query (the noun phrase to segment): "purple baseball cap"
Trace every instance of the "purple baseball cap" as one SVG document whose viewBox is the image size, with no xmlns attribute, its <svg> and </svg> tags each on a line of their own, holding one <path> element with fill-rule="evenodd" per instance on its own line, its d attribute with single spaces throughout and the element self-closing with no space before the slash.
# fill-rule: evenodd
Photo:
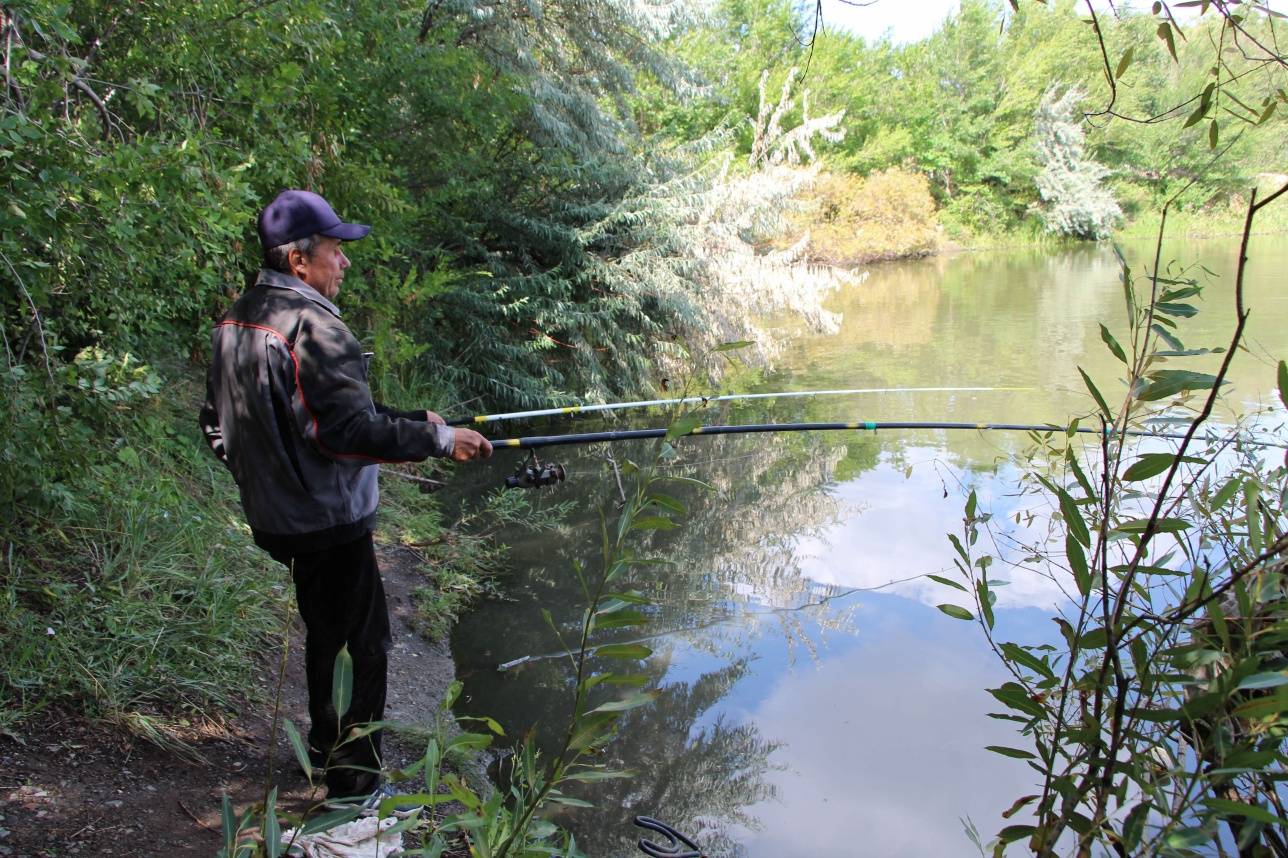
<svg viewBox="0 0 1288 858">
<path fill-rule="evenodd" d="M 305 190 L 289 189 L 281 192 L 259 213 L 258 230 L 262 246 L 266 249 L 281 245 L 316 234 L 347 240 L 361 239 L 369 233 L 370 225 L 343 222 L 321 195 Z"/>
</svg>

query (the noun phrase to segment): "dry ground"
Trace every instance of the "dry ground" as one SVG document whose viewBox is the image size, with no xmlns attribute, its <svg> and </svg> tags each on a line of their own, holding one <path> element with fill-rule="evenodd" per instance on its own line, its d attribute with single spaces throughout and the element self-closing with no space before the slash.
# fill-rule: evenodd
<svg viewBox="0 0 1288 858">
<path fill-rule="evenodd" d="M 191 747 L 199 759 L 193 759 L 128 734 L 63 713 L 48 713 L 23 727 L 20 741 L 0 736 L 0 855 L 15 858 L 52 858 L 56 856 L 213 856 L 219 847 L 220 797 L 230 795 L 238 811 L 264 797 L 278 655 L 267 653 L 261 671 L 265 685 L 262 698 L 270 702 L 252 707 L 226 723 L 192 726 Z M 395 648 L 391 655 L 387 718 L 410 723 L 430 721 L 455 671 L 446 641 L 427 641 L 414 630 L 414 611 L 410 596 L 419 579 L 408 556 L 396 549 L 381 549 L 380 560 L 394 626 Z M 308 722 L 302 663 L 303 628 L 296 617 L 281 711 L 304 731 Z M 285 738 L 280 736 L 274 753 L 280 801 L 290 809 L 302 809 L 310 799 L 309 782 L 297 768 Z M 401 766 L 419 755 L 396 739 L 386 742 L 387 761 Z"/>
</svg>

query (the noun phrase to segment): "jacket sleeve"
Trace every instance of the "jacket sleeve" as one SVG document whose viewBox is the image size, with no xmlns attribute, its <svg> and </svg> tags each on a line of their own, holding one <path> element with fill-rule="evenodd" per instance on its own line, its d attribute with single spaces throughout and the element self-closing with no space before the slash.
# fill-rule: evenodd
<svg viewBox="0 0 1288 858">
<path fill-rule="evenodd" d="M 227 467 L 229 464 L 225 447 L 222 429 L 216 407 L 213 386 L 213 380 L 208 372 L 206 392 L 206 398 L 199 412 L 198 422 L 207 443 L 218 460 Z"/>
<path fill-rule="evenodd" d="M 452 428 L 399 416 L 387 410 L 377 410 L 366 381 L 365 363 L 359 343 L 342 324 L 332 325 L 307 325 L 302 327 L 292 349 L 296 378 L 295 414 L 302 434 L 323 454 L 336 459 L 358 459 L 373 462 L 419 461 L 429 457 L 449 457 L 454 447 L 455 434 Z"/>
<path fill-rule="evenodd" d="M 424 410 L 399 410 L 383 404 L 379 402 L 374 402 L 374 406 L 378 414 L 399 418 L 421 422 L 427 422 L 427 412 Z"/>
</svg>

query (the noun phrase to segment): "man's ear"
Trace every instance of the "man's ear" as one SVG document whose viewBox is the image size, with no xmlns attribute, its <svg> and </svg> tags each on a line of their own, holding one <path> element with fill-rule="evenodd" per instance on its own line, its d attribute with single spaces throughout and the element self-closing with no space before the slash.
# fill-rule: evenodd
<svg viewBox="0 0 1288 858">
<path fill-rule="evenodd" d="M 307 257 L 302 251 L 297 248 L 292 248 L 288 253 L 288 265 L 291 270 L 291 275 L 298 275 L 299 269 L 307 267 Z"/>
</svg>

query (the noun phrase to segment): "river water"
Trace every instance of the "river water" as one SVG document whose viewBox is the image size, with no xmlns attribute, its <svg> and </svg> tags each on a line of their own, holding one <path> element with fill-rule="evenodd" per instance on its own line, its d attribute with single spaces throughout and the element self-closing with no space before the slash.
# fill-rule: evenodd
<svg viewBox="0 0 1288 858">
<path fill-rule="evenodd" d="M 690 509 L 681 529 L 655 534 L 646 548 L 670 564 L 635 573 L 629 583 L 656 599 L 651 625 L 613 639 L 646 638 L 654 654 L 638 666 L 659 695 L 655 704 L 631 711 L 602 762 L 631 768 L 636 777 L 599 783 L 579 794 L 597 805 L 558 814 L 592 857 L 635 855 L 632 815 L 653 815 L 694 836 L 711 855 L 782 856 L 976 855 L 963 827 L 972 822 L 987 841 L 1005 822 L 1000 815 L 1016 797 L 1033 792 L 1034 773 L 1023 763 L 986 752 L 984 745 L 1020 745 L 1009 724 L 986 716 L 999 707 L 984 690 L 1006 680 L 977 627 L 938 611 L 956 592 L 921 575 L 955 576 L 947 533 L 960 532 L 964 498 L 971 488 L 998 522 L 1010 521 L 1035 501 L 1015 492 L 1016 458 L 1029 443 L 1023 433 L 922 431 L 728 436 L 686 440 L 664 470 L 704 480 L 718 491 L 676 490 Z M 1106 247 L 1071 250 L 970 253 L 875 266 L 865 281 L 833 296 L 830 307 L 844 317 L 838 333 L 823 336 L 797 330 L 776 371 L 754 381 L 762 391 L 850 388 L 987 387 L 989 391 L 888 393 L 832 398 L 781 399 L 710 407 L 705 423 L 874 420 L 1061 422 L 1095 408 L 1076 370 L 1081 365 L 1114 403 L 1122 391 L 1121 366 L 1100 341 L 1099 321 L 1125 337 L 1123 293 L 1117 259 Z M 573 504 L 564 525 L 550 533 L 503 533 L 513 549 L 501 600 L 488 601 L 461 620 L 451 642 L 465 691 L 459 712 L 493 716 L 513 738 L 532 730 L 539 743 L 554 746 L 567 713 L 571 672 L 556 638 L 541 616 L 544 608 L 566 636 L 577 625 L 582 603 L 571 563 L 595 563 L 600 509 L 612 516 L 618 488 L 608 459 L 649 461 L 656 441 L 550 451 L 569 471 L 569 482 L 536 496 L 537 505 Z M 1276 402 L 1274 359 L 1286 356 L 1288 241 L 1256 239 L 1247 280 L 1250 352 L 1235 359 L 1228 398 L 1246 412 Z M 1181 337 L 1190 348 L 1222 346 L 1232 326 L 1235 241 L 1179 242 L 1164 255 L 1205 287 L 1199 315 L 1182 323 Z M 1010 584 L 997 590 L 999 639 L 1034 643 L 1053 638 L 1052 614 L 1064 603 L 1060 581 L 1002 562 L 991 573 Z M 660 415 L 634 413 L 614 423 L 564 420 L 524 427 L 523 435 L 665 423 Z M 1013 561 L 1033 534 L 1014 522 L 1003 529 L 998 555 Z M 496 481 L 518 464 L 517 455 L 500 451 L 490 467 Z M 1152 259 L 1151 246 L 1126 246 L 1126 259 L 1138 271 Z M 1212 357 L 1179 367 L 1210 370 Z M 502 673 L 496 666 L 526 657 L 527 661 Z M 509 425 L 491 435 L 519 434 Z"/>
</svg>

